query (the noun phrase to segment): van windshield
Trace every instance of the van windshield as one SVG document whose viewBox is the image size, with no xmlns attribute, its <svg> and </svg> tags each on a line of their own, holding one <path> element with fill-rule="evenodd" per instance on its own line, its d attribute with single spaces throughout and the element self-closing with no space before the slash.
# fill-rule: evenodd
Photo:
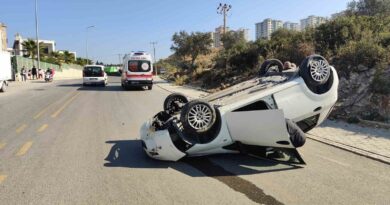
<svg viewBox="0 0 390 205">
<path fill-rule="evenodd" d="M 150 61 L 136 60 L 131 60 L 129 61 L 128 62 L 128 71 L 133 72 L 147 72 L 151 70 L 151 68 Z"/>
<path fill-rule="evenodd" d="M 84 72 L 84 76 L 87 77 L 95 77 L 100 76 L 102 75 L 102 71 L 101 67 L 98 67 L 93 66 L 89 67 L 85 67 L 83 71 Z"/>
</svg>

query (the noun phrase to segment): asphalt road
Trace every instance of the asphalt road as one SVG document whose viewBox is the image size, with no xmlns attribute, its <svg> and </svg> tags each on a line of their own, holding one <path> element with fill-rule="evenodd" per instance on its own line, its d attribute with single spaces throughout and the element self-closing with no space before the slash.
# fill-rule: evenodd
<svg viewBox="0 0 390 205">
<path fill-rule="evenodd" d="M 118 77 L 110 77 L 109 87 L 81 87 L 81 80 L 56 81 L 52 83 L 38 83 L 14 88 L 10 87 L 7 94 L 0 94 L 0 204 L 253 204 L 257 203 L 274 204 L 390 204 L 390 166 L 379 162 L 314 141 L 308 140 L 306 144 L 300 151 L 307 164 L 306 166 L 292 166 L 242 155 L 221 155 L 209 157 L 185 159 L 179 162 L 162 162 L 150 159 L 143 153 L 139 139 L 139 127 L 146 120 L 162 109 L 163 100 L 170 93 L 155 86 L 152 91 L 122 91 Z"/>
</svg>

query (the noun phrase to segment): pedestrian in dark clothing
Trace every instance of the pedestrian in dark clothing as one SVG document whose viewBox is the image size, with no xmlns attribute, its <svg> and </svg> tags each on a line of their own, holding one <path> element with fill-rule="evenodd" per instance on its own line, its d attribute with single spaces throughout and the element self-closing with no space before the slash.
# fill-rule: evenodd
<svg viewBox="0 0 390 205">
<path fill-rule="evenodd" d="M 33 66 L 32 71 L 32 79 L 37 79 L 37 68 L 34 67 L 36 66 Z"/>
<path fill-rule="evenodd" d="M 30 68 L 28 71 L 28 80 L 31 80 L 31 74 L 32 72 Z"/>
</svg>

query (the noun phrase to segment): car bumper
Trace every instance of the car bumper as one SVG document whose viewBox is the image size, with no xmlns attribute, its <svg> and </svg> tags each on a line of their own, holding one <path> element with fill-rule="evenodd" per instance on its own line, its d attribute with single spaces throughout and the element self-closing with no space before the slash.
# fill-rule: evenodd
<svg viewBox="0 0 390 205">
<path fill-rule="evenodd" d="M 125 80 L 124 83 L 124 85 L 129 86 L 139 87 L 146 86 L 152 86 L 153 84 L 153 80 Z"/>
<path fill-rule="evenodd" d="M 177 149 L 173 143 L 168 130 L 163 130 L 155 131 L 151 124 L 152 120 L 145 122 L 142 126 L 140 130 L 140 136 L 142 141 L 142 145 L 144 150 L 149 157 L 160 160 L 169 161 L 177 161 L 187 155 L 186 154 Z"/>
<path fill-rule="evenodd" d="M 107 79 L 101 78 L 91 78 L 87 77 L 89 78 L 83 78 L 83 84 L 93 85 L 94 84 L 105 84 L 106 80 Z"/>
</svg>

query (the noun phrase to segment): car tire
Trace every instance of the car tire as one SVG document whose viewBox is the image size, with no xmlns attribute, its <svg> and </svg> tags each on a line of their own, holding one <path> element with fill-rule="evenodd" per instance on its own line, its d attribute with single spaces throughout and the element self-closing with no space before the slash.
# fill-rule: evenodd
<svg viewBox="0 0 390 205">
<path fill-rule="evenodd" d="M 317 86 L 325 84 L 328 80 L 331 74 L 331 69 L 329 64 L 327 60 L 323 57 L 319 55 L 312 55 L 307 57 L 302 61 L 302 62 L 299 68 L 299 73 L 300 75 L 308 85 L 309 86 Z"/>
<path fill-rule="evenodd" d="M 216 112 L 213 106 L 211 106 L 208 102 L 200 100 L 194 100 L 187 103 L 183 108 L 181 112 L 180 119 L 183 127 L 183 131 L 190 136 L 194 136 L 198 137 L 206 134 L 212 128 L 216 121 Z"/>
<path fill-rule="evenodd" d="M 187 97 L 180 93 L 172 93 L 165 98 L 163 106 L 163 110 L 169 112 L 167 113 L 173 114 L 178 112 L 181 110 L 182 106 L 178 106 L 177 102 L 178 103 L 184 104 L 188 103 L 188 101 Z"/>
<path fill-rule="evenodd" d="M 306 139 L 305 134 L 299 127 L 299 126 L 292 121 L 288 119 L 286 121 L 287 130 L 290 136 L 290 140 L 293 145 L 295 148 L 302 147 L 305 143 Z"/>
<path fill-rule="evenodd" d="M 152 86 L 148 86 L 148 90 L 152 90 Z"/>
<path fill-rule="evenodd" d="M 266 60 L 261 66 L 259 72 L 259 76 L 263 76 L 267 74 L 267 73 L 271 71 L 270 68 L 276 66 L 277 66 L 276 71 L 278 72 L 282 72 L 283 70 L 283 65 L 281 61 L 277 59 L 268 59 L 270 60 Z"/>
<path fill-rule="evenodd" d="M 0 92 L 6 92 L 7 88 L 7 84 L 4 82 L 2 82 L 2 84 L 0 88 Z"/>
</svg>

